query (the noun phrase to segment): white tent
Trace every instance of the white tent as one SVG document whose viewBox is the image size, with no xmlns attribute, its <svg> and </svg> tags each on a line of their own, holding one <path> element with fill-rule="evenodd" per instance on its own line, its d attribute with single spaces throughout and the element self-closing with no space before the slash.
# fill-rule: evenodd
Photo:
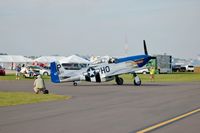
<svg viewBox="0 0 200 133">
<path fill-rule="evenodd" d="M 29 58 L 23 57 L 25 56 L 17 55 L 0 55 L 0 61 L 1 63 L 5 62 L 8 63 L 9 62 L 20 63 L 33 62 L 33 60 Z"/>
<path fill-rule="evenodd" d="M 53 62 L 56 61 L 67 58 L 64 56 L 42 56 L 34 60 L 34 62 L 47 63 Z"/>
<path fill-rule="evenodd" d="M 87 60 L 83 58 L 76 55 L 72 55 L 68 57 L 60 60 L 58 60 L 62 63 L 79 63 L 90 64 L 90 61 Z"/>
<path fill-rule="evenodd" d="M 33 62 L 33 60 L 29 58 L 23 57 L 25 56 L 17 55 L 0 55 L 0 65 L 5 68 L 8 69 L 15 69 L 15 66 L 19 64 L 25 64 L 25 65 Z"/>
</svg>

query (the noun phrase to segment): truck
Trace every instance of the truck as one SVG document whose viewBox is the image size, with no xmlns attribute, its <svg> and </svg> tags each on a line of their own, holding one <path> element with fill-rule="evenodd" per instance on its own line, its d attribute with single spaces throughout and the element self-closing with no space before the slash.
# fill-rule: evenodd
<svg viewBox="0 0 200 133">
<path fill-rule="evenodd" d="M 172 57 L 173 56 L 169 55 L 163 54 L 165 55 L 154 55 L 155 58 L 150 60 L 148 64 L 145 66 L 148 68 L 152 67 L 151 66 L 155 67 L 157 73 L 171 73 L 172 71 Z"/>
<path fill-rule="evenodd" d="M 184 67 L 180 65 L 173 65 L 172 68 L 172 72 L 185 72 L 186 71 L 186 67 Z"/>
</svg>

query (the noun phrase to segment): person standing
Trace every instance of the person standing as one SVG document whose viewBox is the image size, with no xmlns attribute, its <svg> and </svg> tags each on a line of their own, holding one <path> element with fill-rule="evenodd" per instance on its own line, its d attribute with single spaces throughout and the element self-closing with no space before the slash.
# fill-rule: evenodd
<svg viewBox="0 0 200 133">
<path fill-rule="evenodd" d="M 21 69 L 20 65 L 17 65 L 15 69 L 16 69 L 16 80 L 19 80 L 20 78 L 20 73 Z"/>
<path fill-rule="evenodd" d="M 150 80 L 153 81 L 155 80 L 155 67 L 151 66 L 150 69 Z"/>
</svg>

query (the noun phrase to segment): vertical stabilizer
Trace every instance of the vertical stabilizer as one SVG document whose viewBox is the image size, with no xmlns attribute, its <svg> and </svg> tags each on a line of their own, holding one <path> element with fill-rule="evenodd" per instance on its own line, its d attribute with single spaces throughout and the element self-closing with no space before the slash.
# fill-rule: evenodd
<svg viewBox="0 0 200 133">
<path fill-rule="evenodd" d="M 50 65 L 51 69 L 51 81 L 55 83 L 60 83 L 59 76 L 59 70 L 58 70 L 56 62 L 52 62 Z"/>
</svg>

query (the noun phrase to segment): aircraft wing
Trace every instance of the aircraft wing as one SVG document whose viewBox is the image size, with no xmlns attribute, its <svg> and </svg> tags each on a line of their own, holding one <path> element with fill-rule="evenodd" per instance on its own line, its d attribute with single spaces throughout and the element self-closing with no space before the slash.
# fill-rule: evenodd
<svg viewBox="0 0 200 133">
<path fill-rule="evenodd" d="M 127 67 L 121 66 L 123 67 L 118 67 L 115 69 L 114 67 L 109 73 L 105 74 L 105 77 L 115 76 L 118 75 L 132 73 L 130 74 L 136 73 L 134 72 L 138 70 L 141 68 L 135 67 L 131 64 L 132 65 L 125 66 Z"/>
<path fill-rule="evenodd" d="M 133 70 L 125 70 L 121 69 L 123 70 L 118 70 L 108 74 L 105 76 L 107 77 L 119 75 L 131 73 L 135 73 L 135 71 Z"/>
</svg>

